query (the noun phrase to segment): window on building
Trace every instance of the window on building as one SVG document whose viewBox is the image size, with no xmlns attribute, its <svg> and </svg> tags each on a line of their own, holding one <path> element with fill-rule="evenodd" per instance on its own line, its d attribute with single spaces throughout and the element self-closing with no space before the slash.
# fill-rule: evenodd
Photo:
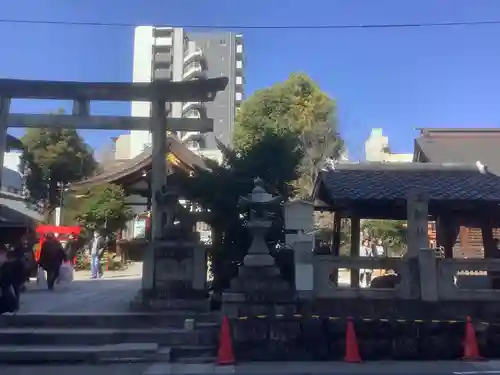
<svg viewBox="0 0 500 375">
<path fill-rule="evenodd" d="M 225 39 L 221 39 L 220 41 L 220 45 L 226 45 L 226 43 Z"/>
</svg>

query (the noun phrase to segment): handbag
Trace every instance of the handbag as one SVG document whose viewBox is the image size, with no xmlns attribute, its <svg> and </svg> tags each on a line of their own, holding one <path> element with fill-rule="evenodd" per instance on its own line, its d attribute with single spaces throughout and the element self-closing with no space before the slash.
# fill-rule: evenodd
<svg viewBox="0 0 500 375">
<path fill-rule="evenodd" d="M 47 280 L 45 270 L 41 267 L 39 265 L 37 273 L 37 285 L 43 288 L 47 287 Z"/>
<path fill-rule="evenodd" d="M 59 279 L 62 282 L 69 283 L 73 281 L 73 276 L 74 278 L 73 272 L 73 268 L 69 262 L 65 262 L 60 266 Z"/>
</svg>

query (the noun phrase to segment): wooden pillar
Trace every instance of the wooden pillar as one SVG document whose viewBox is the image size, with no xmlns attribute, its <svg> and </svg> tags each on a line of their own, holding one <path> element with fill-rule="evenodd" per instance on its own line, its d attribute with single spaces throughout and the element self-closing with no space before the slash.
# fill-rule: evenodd
<svg viewBox="0 0 500 375">
<path fill-rule="evenodd" d="M 459 230 L 460 248 L 463 256 L 466 257 L 474 256 L 475 255 L 473 251 L 469 248 L 469 228 L 465 226 L 461 225 Z"/>
<path fill-rule="evenodd" d="M 436 238 L 437 246 L 441 246 L 444 248 L 444 252 L 445 258 L 453 258 L 453 248 L 455 244 L 457 236 L 459 232 L 459 227 L 457 222 L 452 216 L 448 215 L 439 216 L 436 222 Z"/>
<path fill-rule="evenodd" d="M 74 100 L 73 103 L 72 114 L 76 116 L 89 116 L 90 114 L 90 101 L 88 100 Z"/>
<path fill-rule="evenodd" d="M 481 228 L 482 236 L 484 251 L 484 258 L 499 258 L 500 256 L 495 243 L 493 236 L 493 230 L 491 222 L 487 219 L 483 219 L 481 222 Z"/>
<path fill-rule="evenodd" d="M 340 214 L 336 213 L 334 215 L 333 234 L 333 238 L 332 247 L 331 251 L 334 256 L 339 256 L 340 251 L 341 233 L 341 222 L 342 218 Z"/>
<path fill-rule="evenodd" d="M 481 219 L 481 229 L 483 242 L 484 252 L 484 259 L 496 259 L 500 258 L 499 252 L 496 246 L 495 240 L 493 236 L 493 229 L 491 221 L 487 218 Z M 491 285 L 492 289 L 496 290 L 500 289 L 500 272 L 496 271 L 488 271 L 487 273 L 490 280 Z"/>
<path fill-rule="evenodd" d="M 340 240 L 341 222 L 342 218 L 340 214 L 334 212 L 333 229 L 333 238 L 331 250 L 332 255 L 336 257 L 339 256 L 340 248 Z M 333 269 L 330 275 L 330 279 L 332 283 L 335 287 L 338 286 L 338 269 Z"/>
<path fill-rule="evenodd" d="M 351 217 L 351 231 L 350 235 L 351 239 L 350 248 L 350 257 L 360 257 L 360 230 L 361 232 L 360 223 L 360 217 Z M 351 287 L 359 287 L 359 269 L 350 269 L 350 283 Z"/>
<path fill-rule="evenodd" d="M 459 232 L 459 225 L 453 217 L 447 216 L 442 220 L 441 227 L 442 225 L 442 245 L 444 249 L 445 258 L 453 258 L 453 248 L 456 242 L 457 236 Z"/>
<path fill-rule="evenodd" d="M 436 239 L 436 248 L 438 248 L 442 246 L 444 247 L 444 231 L 443 222 L 443 218 L 441 215 L 436 217 L 435 225 L 436 231 L 435 235 Z"/>
<path fill-rule="evenodd" d="M 6 97 L 0 97 L 0 165 L 3 169 L 4 159 L 4 154 L 6 151 L 7 121 L 9 115 L 11 99 Z M 2 184 L 2 173 L 0 173 L 0 188 Z"/>
<path fill-rule="evenodd" d="M 167 146 L 167 130 L 165 104 L 164 100 L 157 100 L 152 103 L 151 134 L 152 132 L 152 156 L 151 187 L 153 197 L 157 191 L 161 193 L 167 182 L 166 155 L 168 151 Z M 154 252 L 156 240 L 161 238 L 163 229 L 162 220 L 163 208 L 161 204 L 157 199 L 152 199 L 152 206 L 151 222 L 152 230 L 152 240 L 146 252 L 143 263 L 142 289 L 147 290 L 154 289 L 155 283 L 154 281 L 155 277 L 155 256 Z"/>
</svg>

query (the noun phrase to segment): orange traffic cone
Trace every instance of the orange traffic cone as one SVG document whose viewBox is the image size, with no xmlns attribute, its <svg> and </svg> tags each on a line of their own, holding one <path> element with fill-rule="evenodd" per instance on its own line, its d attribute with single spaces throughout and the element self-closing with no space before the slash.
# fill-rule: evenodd
<svg viewBox="0 0 500 375">
<path fill-rule="evenodd" d="M 219 345 L 217 361 L 218 365 L 231 365 L 235 363 L 234 353 L 233 350 L 232 341 L 228 317 L 224 316 L 222 323 L 221 328 L 219 339 Z"/>
<path fill-rule="evenodd" d="M 352 317 L 348 317 L 347 321 L 346 334 L 346 348 L 344 361 L 350 363 L 361 363 L 362 361 L 359 353 L 359 349 L 356 336 L 354 325 Z"/>
<path fill-rule="evenodd" d="M 481 360 L 482 358 L 479 352 L 478 344 L 477 342 L 475 330 L 472 324 L 471 319 L 468 315 L 466 319 L 465 336 L 463 344 L 464 348 L 464 353 L 462 358 L 463 360 L 474 361 Z"/>
</svg>

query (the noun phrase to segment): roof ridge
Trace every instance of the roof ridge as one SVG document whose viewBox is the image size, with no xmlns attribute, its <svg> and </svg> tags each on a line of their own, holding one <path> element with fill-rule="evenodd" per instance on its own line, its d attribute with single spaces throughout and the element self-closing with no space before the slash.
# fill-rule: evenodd
<svg viewBox="0 0 500 375">
<path fill-rule="evenodd" d="M 342 162 L 336 163 L 331 170 L 348 170 L 371 171 L 405 171 L 409 172 L 418 171 L 441 171 L 470 172 L 474 171 L 479 172 L 479 168 L 476 161 L 476 164 L 468 163 L 453 163 L 455 162 L 438 164 L 426 163 L 411 163 L 389 162 L 350 162 Z"/>
</svg>

